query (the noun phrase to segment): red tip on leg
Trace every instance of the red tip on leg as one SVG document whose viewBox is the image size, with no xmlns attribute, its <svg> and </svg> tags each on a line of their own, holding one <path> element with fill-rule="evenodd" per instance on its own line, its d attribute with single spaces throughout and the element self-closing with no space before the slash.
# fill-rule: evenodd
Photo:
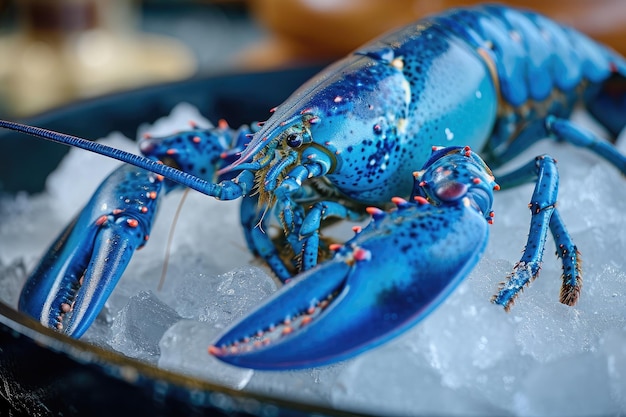
<svg viewBox="0 0 626 417">
<path fill-rule="evenodd" d="M 329 249 L 332 251 L 337 251 L 341 249 L 344 246 L 338 243 L 334 243 L 329 245 Z"/>
<path fill-rule="evenodd" d="M 415 196 L 414 199 L 418 204 L 422 205 L 429 204 L 428 200 L 425 198 L 421 196 Z"/>
<path fill-rule="evenodd" d="M 366 212 L 371 215 L 375 219 L 380 217 L 384 215 L 384 211 L 376 207 L 371 207 L 371 206 L 366 208 Z"/>
<path fill-rule="evenodd" d="M 407 203 L 408 202 L 404 199 L 400 197 L 394 197 L 390 200 L 396 205 L 403 205 Z"/>
</svg>

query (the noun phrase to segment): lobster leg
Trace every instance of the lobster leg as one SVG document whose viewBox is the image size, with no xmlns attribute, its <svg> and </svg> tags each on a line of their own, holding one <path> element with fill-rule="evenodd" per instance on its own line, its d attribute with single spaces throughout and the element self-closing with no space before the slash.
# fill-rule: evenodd
<svg viewBox="0 0 626 417">
<path fill-rule="evenodd" d="M 563 266 L 562 284 L 560 296 L 560 302 L 571 306 L 577 303 L 582 286 L 581 256 L 577 248 L 566 229 L 558 210 L 555 209 L 550 220 L 550 229 L 555 241 L 557 256 L 562 260 Z"/>
<path fill-rule="evenodd" d="M 258 200 L 257 196 L 247 196 L 242 199 L 240 211 L 240 218 L 244 234 L 249 248 L 255 256 L 261 257 L 275 274 L 277 278 L 284 282 L 293 276 L 293 271 L 285 265 L 276 243 L 272 241 L 271 237 L 268 233 L 270 215 L 265 215 L 266 207 L 258 205 Z"/>
<path fill-rule="evenodd" d="M 283 227 L 285 237 L 294 254 L 302 254 L 303 243 L 300 236 L 300 231 L 306 216 L 300 200 L 307 200 L 311 198 L 308 194 L 310 190 L 302 186 L 306 179 L 319 176 L 323 173 L 319 164 L 304 164 L 297 166 L 291 170 L 279 185 L 274 178 L 281 172 L 281 167 L 276 167 L 267 174 L 265 187 L 266 191 L 273 191 L 276 198 L 276 208 L 279 220 Z M 292 276 L 291 275 L 283 277 L 277 276 L 284 282 Z M 268 263 L 273 264 L 272 260 L 268 258 Z"/>
<path fill-rule="evenodd" d="M 299 233 L 302 240 L 301 265 L 301 271 L 307 270 L 315 266 L 318 262 L 318 255 L 320 247 L 320 232 L 322 221 L 332 217 L 344 220 L 358 221 L 363 219 L 362 214 L 348 208 L 341 203 L 329 201 L 323 201 L 315 203 L 306 216 Z"/>
<path fill-rule="evenodd" d="M 558 173 L 555 161 L 550 156 L 545 155 L 539 157 L 518 169 L 504 176 L 498 177 L 498 182 L 504 187 L 516 185 L 531 180 L 535 180 L 535 188 L 529 206 L 531 213 L 531 224 L 527 243 L 520 261 L 516 264 L 506 283 L 501 283 L 499 291 L 492 299 L 494 303 L 502 305 L 508 312 L 521 289 L 537 277 L 540 269 L 548 230 L 554 235 L 558 253 L 563 262 L 564 274 L 561 295 L 561 301 L 571 305 L 576 303 L 582 282 L 582 278 L 579 265 L 580 261 L 580 256 L 567 231 L 556 209 L 558 189 Z"/>
<path fill-rule="evenodd" d="M 577 146 L 589 149 L 592 152 L 603 158 L 616 167 L 624 175 L 626 175 L 626 156 L 622 155 L 613 145 L 604 141 L 599 138 L 592 132 L 577 125 L 569 120 L 550 116 L 546 120 L 546 128 L 549 133 L 558 139 L 562 140 Z"/>
<path fill-rule="evenodd" d="M 502 153 L 497 154 L 496 158 L 496 162 L 500 165 L 517 156 L 535 143 L 544 138 L 549 137 L 566 142 L 577 147 L 585 148 L 596 154 L 606 160 L 618 169 L 622 174 L 626 175 L 626 156 L 622 155 L 613 145 L 603 140 L 589 130 L 579 126 L 567 119 L 552 116 L 548 116 L 543 120 L 539 120 L 526 126 L 522 132 L 510 143 L 507 146 Z"/>
<path fill-rule="evenodd" d="M 124 164 L 106 178 L 79 215 L 58 237 L 26 282 L 19 299 L 19 309 L 37 319 L 45 326 L 56 329 L 74 337 L 80 337 L 95 319 L 118 281 L 136 249 L 144 245 L 148 238 L 157 207 L 158 198 L 163 184 L 153 173 Z"/>
</svg>

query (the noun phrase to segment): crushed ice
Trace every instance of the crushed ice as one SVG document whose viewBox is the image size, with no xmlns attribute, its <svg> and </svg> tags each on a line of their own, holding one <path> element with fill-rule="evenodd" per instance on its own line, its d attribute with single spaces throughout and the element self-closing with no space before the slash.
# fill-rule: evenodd
<svg viewBox="0 0 626 417">
<path fill-rule="evenodd" d="M 263 270 L 253 265 L 237 220 L 238 202 L 219 202 L 191 192 L 181 214 L 172 248 L 169 271 L 163 291 L 157 291 L 169 231 L 178 198 L 167 197 L 147 248 L 137 253 L 101 315 L 84 339 L 170 370 L 218 382 L 234 388 L 376 414 L 421 415 L 512 415 L 577 416 L 626 414 L 626 258 L 622 255 L 626 244 L 626 182 L 614 168 L 587 152 L 545 141 L 516 159 L 518 165 L 541 153 L 549 153 L 557 159 L 561 179 L 559 209 L 583 257 L 584 279 L 581 301 L 575 308 L 559 305 L 560 268 L 549 239 L 540 276 L 517 300 L 509 315 L 489 302 L 490 297 L 510 270 L 524 245 L 530 218 L 527 207 L 532 190 L 531 185 L 496 194 L 496 215 L 487 252 L 472 274 L 431 316 L 402 336 L 384 346 L 337 365 L 296 372 L 252 372 L 220 363 L 206 353 L 206 348 L 222 329 L 276 290 L 275 283 Z M 0 249 L 0 299 L 15 306 L 21 284 L 47 246 L 83 204 L 99 181 L 118 163 L 87 152 L 72 150 L 57 170 L 47 178 L 47 192 L 34 196 L 18 195 L 0 202 L 0 234 L 4 243 Z M 193 107 L 182 104 L 155 126 L 141 126 L 138 136 L 148 132 L 159 134 L 186 128 L 189 119 L 209 126 Z M 104 143 L 135 152 L 136 143 L 112 133 Z M 590 123 L 583 115 L 580 123 Z M 626 140 L 620 142 L 624 153 Z"/>
</svg>

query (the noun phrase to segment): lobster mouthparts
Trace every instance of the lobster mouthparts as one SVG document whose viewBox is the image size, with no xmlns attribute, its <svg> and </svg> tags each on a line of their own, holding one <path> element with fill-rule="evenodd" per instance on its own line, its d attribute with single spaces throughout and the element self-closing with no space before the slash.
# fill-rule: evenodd
<svg viewBox="0 0 626 417">
<path fill-rule="evenodd" d="M 461 203 L 444 207 L 436 207 L 429 204 L 407 203 L 400 209 L 387 213 L 376 213 L 372 222 L 337 252 L 334 258 L 307 271 L 294 279 L 254 312 L 233 327 L 209 348 L 209 353 L 233 365 L 258 369 L 277 370 L 318 366 L 346 359 L 385 342 L 403 332 L 427 315 L 459 284 L 477 262 L 486 244 L 488 232 L 485 221 L 479 213 Z"/>
</svg>

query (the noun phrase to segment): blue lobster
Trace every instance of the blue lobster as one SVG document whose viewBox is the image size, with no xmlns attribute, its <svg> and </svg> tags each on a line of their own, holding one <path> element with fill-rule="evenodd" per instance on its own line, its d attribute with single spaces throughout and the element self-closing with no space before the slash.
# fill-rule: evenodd
<svg viewBox="0 0 626 417">
<path fill-rule="evenodd" d="M 78 338 L 91 323 L 118 279 L 134 248 L 144 243 L 152 221 L 151 198 L 180 184 L 225 201 L 242 197 L 241 220 L 250 249 L 264 260 L 285 285 L 277 294 L 229 330 L 208 351 L 229 363 L 263 370 L 308 367 L 345 359 L 394 337 L 423 318 L 449 294 L 477 263 L 487 242 L 494 188 L 499 188 L 491 171 L 474 150 L 496 169 L 539 140 L 547 137 L 589 149 L 626 174 L 626 159 L 614 146 L 568 120 L 579 102 L 615 137 L 626 124 L 625 59 L 573 30 L 534 13 L 497 6 L 456 9 L 420 21 L 371 42 L 326 69 L 293 93 L 249 139 L 224 128 L 231 141 L 220 141 L 220 126 L 201 135 L 196 131 L 141 145 L 148 158 L 128 154 L 74 137 L 10 122 L 0 122 L 0 126 L 105 154 L 138 167 L 123 167 L 106 180 L 83 212 L 58 239 L 24 287 L 19 308 L 43 322 Z M 522 289 L 539 273 L 548 231 L 553 236 L 563 267 L 561 303 L 575 305 L 582 287 L 581 259 L 557 209 L 558 175 L 554 159 L 545 154 L 496 179 L 503 188 L 534 181 L 529 238 L 522 256 L 492 301 L 508 310 Z M 370 214 L 372 221 L 345 244 L 323 236 L 323 229 L 337 219 L 356 221 Z M 284 232 L 276 238 L 264 233 L 272 217 L 274 213 Z M 114 207 L 108 200 L 121 198 L 130 204 Z M 196 146 L 205 142 L 212 144 L 207 151 Z M 104 203 L 111 210 L 105 214 L 98 210 Z"/>
</svg>

